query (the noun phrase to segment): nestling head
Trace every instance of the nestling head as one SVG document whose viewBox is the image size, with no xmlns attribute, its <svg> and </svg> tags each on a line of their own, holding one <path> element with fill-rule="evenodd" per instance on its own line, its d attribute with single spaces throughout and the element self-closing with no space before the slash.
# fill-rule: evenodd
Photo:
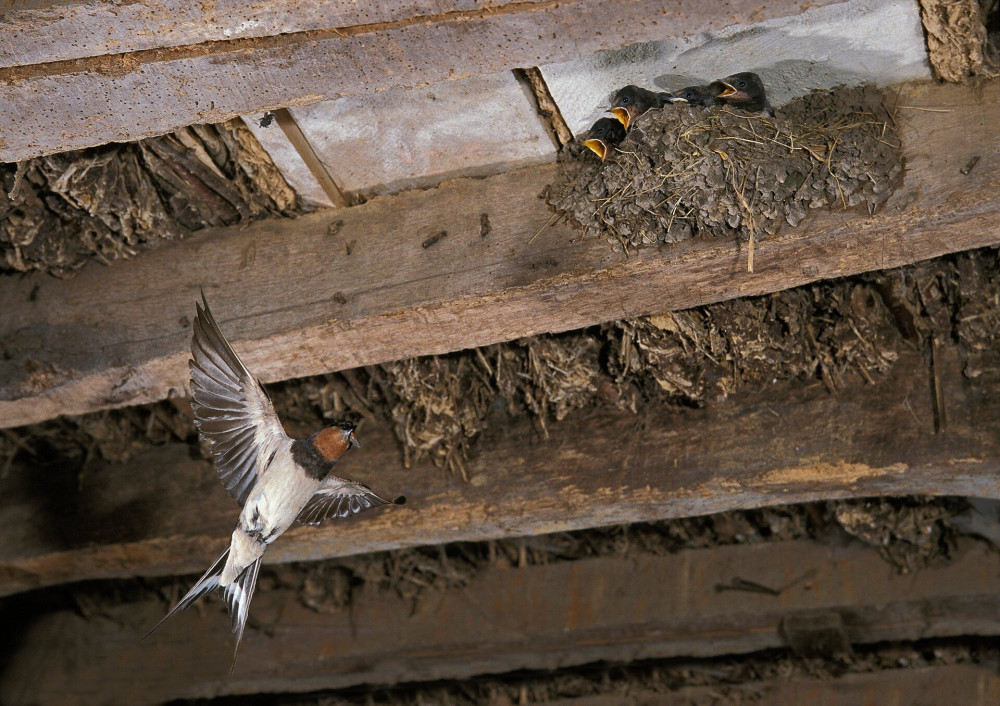
<svg viewBox="0 0 1000 706">
<path fill-rule="evenodd" d="M 718 82 L 724 88 L 717 96 L 726 102 L 746 109 L 759 110 L 767 105 L 766 94 L 763 82 L 758 74 L 751 72 L 740 72 L 726 77 Z"/>
</svg>

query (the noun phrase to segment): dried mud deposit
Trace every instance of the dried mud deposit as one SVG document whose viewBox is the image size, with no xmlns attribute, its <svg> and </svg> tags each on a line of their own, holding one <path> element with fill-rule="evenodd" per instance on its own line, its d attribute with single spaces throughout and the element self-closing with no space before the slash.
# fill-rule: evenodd
<svg viewBox="0 0 1000 706">
<path fill-rule="evenodd" d="M 669 107 L 643 114 L 614 153 L 604 164 L 587 150 L 574 143 L 561 154 L 562 178 L 549 190 L 548 203 L 585 228 L 588 235 L 603 235 L 618 249 L 683 240 L 703 234 L 752 240 L 776 233 L 785 223 L 796 227 L 813 208 L 862 208 L 872 213 L 884 203 L 900 181 L 902 170 L 899 142 L 881 93 L 874 85 L 814 92 L 777 109 L 774 119 L 726 108 Z"/>
<path fill-rule="evenodd" d="M 41 157 L 17 164 L 0 164 L 0 270 L 0 274 L 38 270 L 66 277 L 93 259 L 104 262 L 127 258 L 163 242 L 177 239 L 202 228 L 247 222 L 271 215 L 292 215 L 301 210 L 296 196 L 242 121 L 234 120 L 222 124 L 191 126 L 163 136 L 127 144 L 115 144 Z"/>
<path fill-rule="evenodd" d="M 537 336 L 487 347 L 348 370 L 267 386 L 277 411 L 291 433 L 304 436 L 324 423 L 346 419 L 391 424 L 406 464 L 425 457 L 461 476 L 467 459 L 474 457 L 478 440 L 489 430 L 501 430 L 514 418 L 526 414 L 542 433 L 585 409 L 641 411 L 655 409 L 657 414 L 683 413 L 686 408 L 708 406 L 731 395 L 750 394 L 776 384 L 821 384 L 833 394 L 843 393 L 856 384 L 877 384 L 905 350 L 922 349 L 931 341 L 955 340 L 961 347 L 964 374 L 971 379 L 1000 371 L 1000 251 L 986 248 L 884 272 L 813 284 L 766 296 L 734 300 L 683 311 L 620 321 L 573 332 Z M 44 458 L 70 468 L 80 466 L 91 456 L 122 463 L 149 445 L 183 441 L 197 454 L 198 439 L 189 405 L 179 397 L 163 402 L 56 419 L 20 428 L 0 430 L 0 479 L 18 462 L 35 463 Z"/>
</svg>

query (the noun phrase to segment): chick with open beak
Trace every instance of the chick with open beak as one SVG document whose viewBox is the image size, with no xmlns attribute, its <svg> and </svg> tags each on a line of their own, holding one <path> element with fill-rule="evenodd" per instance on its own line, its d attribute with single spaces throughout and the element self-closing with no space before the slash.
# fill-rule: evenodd
<svg viewBox="0 0 1000 706">
<path fill-rule="evenodd" d="M 622 123 L 616 118 L 600 118 L 591 127 L 582 137 L 582 144 L 596 154 L 603 162 L 612 148 L 621 143 L 626 136 L 626 130 Z"/>
<path fill-rule="evenodd" d="M 717 84 L 722 88 L 717 97 L 723 104 L 732 106 L 748 112 L 761 112 L 770 115 L 771 110 L 767 100 L 763 82 L 758 74 L 751 72 L 740 72 L 713 83 L 713 85 Z"/>
<path fill-rule="evenodd" d="M 661 108 L 671 102 L 673 94 L 666 92 L 655 92 L 633 85 L 627 85 L 616 93 L 608 112 L 612 113 L 628 131 L 633 121 L 641 115 L 651 109 Z"/>
</svg>

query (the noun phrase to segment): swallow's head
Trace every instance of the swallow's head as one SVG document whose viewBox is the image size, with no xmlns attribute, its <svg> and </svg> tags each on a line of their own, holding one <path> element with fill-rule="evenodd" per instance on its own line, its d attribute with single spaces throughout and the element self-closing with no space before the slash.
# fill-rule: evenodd
<svg viewBox="0 0 1000 706">
<path fill-rule="evenodd" d="M 617 92 L 609 108 L 609 112 L 616 116 L 626 130 L 627 130 L 634 119 L 645 110 L 640 106 L 643 102 L 644 89 L 634 85 L 627 85 Z"/>
<path fill-rule="evenodd" d="M 751 72 L 740 72 L 729 76 L 712 84 L 719 84 L 722 90 L 716 96 L 726 103 L 746 110 L 757 111 L 765 109 L 767 105 L 766 95 L 763 82 L 758 74 Z"/>
<path fill-rule="evenodd" d="M 687 103 L 693 106 L 709 106 L 718 104 L 718 95 L 726 89 L 721 82 L 715 82 L 708 86 L 698 85 L 686 87 L 674 94 L 670 100 L 674 103 Z"/>
<path fill-rule="evenodd" d="M 356 425 L 346 422 L 336 426 L 327 427 L 314 434 L 310 439 L 315 450 L 325 461 L 332 463 L 338 460 L 351 446 L 360 447 L 355 433 Z"/>
<path fill-rule="evenodd" d="M 611 147 L 620 143 L 626 136 L 625 128 L 618 120 L 611 118 L 601 118 L 593 124 L 589 130 L 582 137 L 582 144 L 590 149 L 604 161 Z"/>
</svg>

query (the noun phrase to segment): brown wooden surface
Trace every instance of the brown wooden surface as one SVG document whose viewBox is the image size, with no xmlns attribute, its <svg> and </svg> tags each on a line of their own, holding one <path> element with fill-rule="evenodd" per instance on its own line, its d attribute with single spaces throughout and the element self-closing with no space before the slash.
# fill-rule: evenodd
<svg viewBox="0 0 1000 706">
<path fill-rule="evenodd" d="M 418 545 L 528 535 L 788 503 L 861 496 L 915 494 L 1000 497 L 1000 376 L 986 370 L 973 380 L 964 377 L 956 348 L 940 345 L 935 360 L 935 377 L 947 424 L 936 434 L 931 375 L 921 352 L 905 353 L 879 385 L 858 384 L 831 396 L 819 382 L 803 389 L 785 384 L 679 413 L 653 407 L 637 415 L 608 409 L 573 414 L 561 423 L 550 423 L 550 438 L 542 440 L 528 419 L 494 420 L 466 465 L 469 483 L 425 462 L 403 469 L 398 445 L 386 426 L 367 424 L 359 430 L 363 446 L 340 461 L 340 474 L 366 482 L 384 495 L 406 494 L 407 505 L 376 510 L 319 528 L 295 527 L 270 547 L 264 561 L 281 562 L 316 559 Z M 237 516 L 237 506 L 225 493 L 208 462 L 191 459 L 187 445 L 168 445 L 151 449 L 126 464 L 88 465 L 80 475 L 68 469 L 16 467 L 4 481 L 0 509 L 0 595 L 58 583 L 84 579 L 202 572 L 225 546 Z"/>
<path fill-rule="evenodd" d="M 668 691 L 631 690 L 625 695 L 612 693 L 549 701 L 546 706 L 685 706 L 715 704 L 752 704 L 756 706 L 902 706 L 960 704 L 964 706 L 994 706 L 1000 702 L 1000 680 L 995 665 L 959 665 L 896 669 L 869 673 L 857 673 L 808 679 L 804 678 L 758 680 L 739 684 L 717 684 L 709 686 L 690 686 Z"/>
<path fill-rule="evenodd" d="M 696 34 L 736 24 L 800 13 L 804 6 L 796 0 L 781 0 L 764 5 L 748 0 L 709 5 L 691 0 L 665 4 L 652 0 L 502 0 L 495 2 L 438 3 L 431 0 L 395 0 L 373 3 L 279 1 L 248 6 L 229 0 L 214 3 L 140 2 L 112 6 L 96 0 L 46 3 L 47 7 L 5 8 L 0 17 L 0 106 L 7 106 L 0 134 L 0 163 L 48 153 L 165 133 L 178 127 L 398 86 L 413 87 L 462 77 L 574 59 L 637 42 Z"/>
<path fill-rule="evenodd" d="M 526 669 L 546 669 L 597 662 L 672 657 L 700 657 L 744 653 L 785 646 L 780 625 L 791 617 L 828 613 L 841 615 L 851 644 L 969 635 L 1000 635 L 1000 574 L 997 555 L 982 544 L 967 542 L 956 547 L 956 562 L 901 576 L 872 549 L 852 544 L 843 548 L 798 541 L 681 551 L 674 555 L 609 557 L 518 568 L 487 567 L 461 589 L 428 590 L 413 598 L 365 587 L 355 590 L 350 610 L 322 615 L 303 607 L 295 590 L 262 586 L 256 594 L 236 671 L 227 679 L 230 658 L 229 621 L 216 601 L 201 614 L 193 610 L 176 617 L 143 643 L 139 638 L 168 608 L 163 601 L 110 605 L 83 617 L 74 611 L 41 615 L 20 633 L 16 653 L 0 677 L 0 699 L 6 704 L 58 704 L 65 706 L 105 703 L 153 704 L 176 699 L 232 694 L 305 691 L 361 684 L 388 684 L 461 678 Z M 779 595 L 719 592 L 715 587 L 738 577 L 780 590 Z"/>
<path fill-rule="evenodd" d="M 1000 243 L 1000 199 L 996 197 L 1000 158 L 1000 80 L 973 87 L 914 85 L 901 90 L 899 105 L 934 108 L 898 110 L 907 163 L 905 184 L 876 216 L 841 211 L 816 213 L 800 227 L 757 244 L 755 274 L 746 273 L 746 253 L 726 238 L 642 249 L 628 257 L 613 253 L 603 239 L 585 238 L 564 222 L 556 223 L 538 194 L 556 177 L 553 165 L 482 179 L 455 180 L 430 191 L 401 193 L 335 212 L 206 233 L 110 267 L 91 265 L 70 281 L 38 275 L 0 279 L 0 426 L 15 426 L 52 417 L 156 400 L 186 388 L 190 323 L 199 289 L 203 286 L 222 327 L 255 374 L 267 382 L 424 354 L 441 353 L 549 331 L 564 331 L 600 322 L 779 290 L 820 279 L 897 266 L 951 252 Z M 981 158 L 969 175 L 960 172 L 973 155 Z M 448 234 L 429 248 L 421 245 L 442 230 Z M 492 227 L 481 237 L 481 217 L 485 212 Z"/>
</svg>

